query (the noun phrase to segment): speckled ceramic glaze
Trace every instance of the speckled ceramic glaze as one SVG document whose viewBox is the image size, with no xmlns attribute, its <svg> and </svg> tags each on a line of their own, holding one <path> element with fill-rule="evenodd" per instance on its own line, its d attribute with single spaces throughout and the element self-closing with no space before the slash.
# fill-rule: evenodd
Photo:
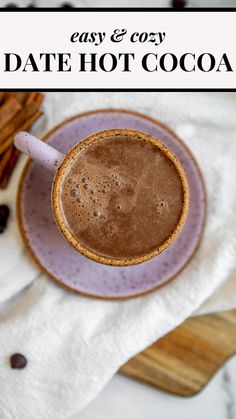
<svg viewBox="0 0 236 419">
<path fill-rule="evenodd" d="M 156 121 L 135 113 L 117 110 L 113 111 L 103 110 L 77 116 L 58 127 L 47 136 L 48 143 L 64 154 L 78 142 L 98 131 L 117 128 L 126 128 L 145 132 L 157 138 L 167 146 L 180 160 L 185 170 L 188 179 L 190 191 L 190 205 L 188 218 L 182 232 L 169 248 L 157 257 L 140 265 L 125 267 L 106 266 L 92 261 L 81 255 L 66 242 L 61 235 L 54 221 L 51 206 L 51 189 L 53 174 L 43 168 L 36 162 L 29 162 L 26 167 L 20 183 L 18 202 L 19 223 L 26 244 L 35 260 L 49 276 L 67 288 L 84 295 L 103 298 L 126 298 L 143 294 L 156 288 L 175 276 L 183 268 L 195 251 L 200 240 L 205 220 L 206 200 L 204 184 L 196 163 L 191 154 L 175 135 Z"/>
</svg>

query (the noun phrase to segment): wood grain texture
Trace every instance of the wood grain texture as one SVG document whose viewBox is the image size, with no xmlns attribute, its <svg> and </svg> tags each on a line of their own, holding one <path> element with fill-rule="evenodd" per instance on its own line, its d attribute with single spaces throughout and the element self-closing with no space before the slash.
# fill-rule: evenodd
<svg viewBox="0 0 236 419">
<path fill-rule="evenodd" d="M 121 368 L 120 372 L 145 383 L 155 386 L 162 390 L 182 396 L 191 396 L 203 389 L 213 375 L 229 357 L 233 355 L 236 351 L 236 310 L 234 310 L 188 319 L 180 326 L 159 340 L 143 352 L 133 358 Z"/>
</svg>

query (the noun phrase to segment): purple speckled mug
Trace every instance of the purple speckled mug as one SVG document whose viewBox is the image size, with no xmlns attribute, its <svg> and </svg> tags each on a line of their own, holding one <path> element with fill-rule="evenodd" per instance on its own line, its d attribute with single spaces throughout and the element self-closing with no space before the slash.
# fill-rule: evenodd
<svg viewBox="0 0 236 419">
<path fill-rule="evenodd" d="M 37 161 L 48 170 L 55 173 L 54 180 L 52 184 L 52 209 L 56 223 L 63 236 L 72 247 L 91 260 L 108 265 L 117 266 L 129 266 L 144 262 L 156 256 L 168 248 L 172 242 L 176 239 L 183 227 L 187 218 L 189 206 L 189 191 L 188 182 L 183 168 L 181 164 L 174 154 L 164 145 L 160 141 L 148 134 L 140 131 L 124 129 L 112 129 L 96 133 L 85 139 L 77 144 L 65 155 L 61 153 L 46 143 L 38 139 L 26 132 L 19 132 L 15 137 L 14 141 L 16 148 Z M 64 215 L 61 203 L 62 185 L 64 175 L 73 161 L 77 159 L 81 151 L 102 140 L 110 138 L 115 138 L 119 136 L 130 138 L 134 137 L 139 140 L 153 145 L 160 150 L 174 167 L 181 181 L 183 196 L 182 208 L 180 217 L 176 225 L 174 230 L 165 240 L 165 241 L 143 255 L 130 258 L 123 257 L 115 258 L 108 255 L 102 255 L 87 247 L 75 237 L 70 230 Z"/>
</svg>

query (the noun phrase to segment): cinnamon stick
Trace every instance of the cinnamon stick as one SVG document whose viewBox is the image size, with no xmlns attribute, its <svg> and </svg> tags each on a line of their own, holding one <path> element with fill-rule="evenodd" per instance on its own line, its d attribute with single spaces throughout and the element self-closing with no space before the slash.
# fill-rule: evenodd
<svg viewBox="0 0 236 419">
<path fill-rule="evenodd" d="M 18 160 L 20 153 L 13 145 L 6 151 L 5 156 L 7 153 L 7 157 L 5 161 L 5 168 L 2 174 L 2 176 L 0 176 L 0 188 L 5 189 L 8 183 L 14 168 Z M 1 161 L 0 163 L 0 168 L 1 166 Z"/>
<path fill-rule="evenodd" d="M 20 154 L 13 144 L 14 137 L 17 131 L 24 130 L 29 130 L 35 121 L 42 115 L 39 109 L 44 98 L 43 94 L 34 92 L 30 93 L 22 92 L 14 92 L 10 93 L 0 92 L 0 188 L 5 188 L 9 181 Z"/>
<path fill-rule="evenodd" d="M 9 98 L 0 108 L 0 130 L 17 114 L 22 107 L 21 106 L 17 100 L 13 98 Z"/>
<path fill-rule="evenodd" d="M 40 106 L 44 98 L 43 94 L 35 92 L 31 93 L 30 93 L 26 101 L 26 105 L 30 105 L 31 103 L 35 103 L 38 107 Z"/>
<path fill-rule="evenodd" d="M 14 135 L 13 135 L 10 146 L 9 147 L 5 152 L 2 157 L 0 161 L 0 188 L 6 188 L 12 173 L 17 162 L 19 157 L 20 153 L 13 145 L 13 141 Z M 38 111 L 33 115 L 26 121 L 23 124 L 19 129 L 20 131 L 23 130 L 29 130 L 33 124 L 42 114 L 42 113 Z"/>
<path fill-rule="evenodd" d="M 33 103 L 29 105 L 25 105 L 18 113 L 13 120 L 8 122 L 0 132 L 0 145 L 2 145 L 5 141 L 9 139 L 9 137 L 13 135 L 16 130 L 18 130 L 21 125 L 36 112 L 37 112 L 39 107 L 37 103 Z"/>
<path fill-rule="evenodd" d="M 29 129 L 32 125 L 42 114 L 39 110 L 32 115 L 25 121 L 23 121 L 21 125 L 17 127 L 17 129 L 3 142 L 5 143 L 0 144 L 0 154 L 4 153 L 13 143 L 14 137 L 17 131 L 24 131 Z"/>
<path fill-rule="evenodd" d="M 13 92 L 9 94 L 11 98 L 13 98 L 17 100 L 21 105 L 24 105 L 29 95 L 29 93 L 25 92 Z"/>
<path fill-rule="evenodd" d="M 4 102 L 5 94 L 4 92 L 0 92 L 0 105 Z"/>
<path fill-rule="evenodd" d="M 11 149 L 10 147 L 2 156 L 0 162 L 0 184 L 1 182 L 2 177 L 3 179 L 3 175 L 6 169 L 12 154 L 13 145 Z"/>
</svg>

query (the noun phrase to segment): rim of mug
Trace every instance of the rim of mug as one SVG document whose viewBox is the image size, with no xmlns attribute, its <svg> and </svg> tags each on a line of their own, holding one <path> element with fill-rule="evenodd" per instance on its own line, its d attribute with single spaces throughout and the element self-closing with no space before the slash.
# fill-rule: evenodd
<svg viewBox="0 0 236 419">
<path fill-rule="evenodd" d="M 73 248 L 84 256 L 93 261 L 107 265 L 116 266 L 130 266 L 145 262 L 158 255 L 168 248 L 173 241 L 177 238 L 183 227 L 187 218 L 190 200 L 190 195 L 188 181 L 184 170 L 179 160 L 169 148 L 156 138 L 146 133 L 137 130 L 127 129 L 110 129 L 97 132 L 83 139 L 70 150 L 62 161 L 55 175 L 52 187 L 52 210 L 57 225 L 61 233 L 66 240 Z M 75 238 L 71 232 L 64 216 L 61 204 L 61 185 L 65 172 L 70 166 L 72 161 L 85 149 L 94 143 L 109 138 L 123 136 L 132 137 L 150 143 L 159 148 L 174 165 L 180 177 L 183 190 L 183 202 L 182 211 L 178 223 L 173 231 L 167 239 L 153 250 L 143 255 L 132 258 L 114 258 L 96 253 L 82 244 L 79 240 Z"/>
</svg>

